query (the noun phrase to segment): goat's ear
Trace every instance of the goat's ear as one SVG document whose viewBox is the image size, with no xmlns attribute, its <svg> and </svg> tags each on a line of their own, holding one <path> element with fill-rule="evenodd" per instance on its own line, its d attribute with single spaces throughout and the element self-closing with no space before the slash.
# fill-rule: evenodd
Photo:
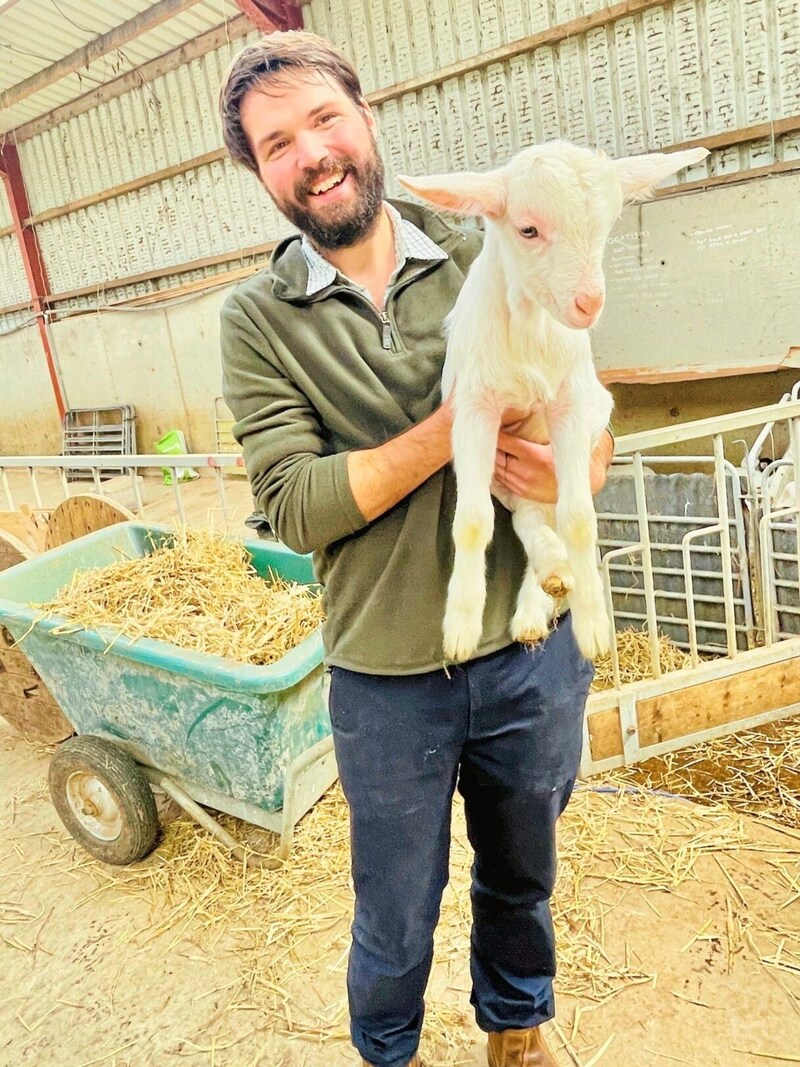
<svg viewBox="0 0 800 1067">
<path fill-rule="evenodd" d="M 507 190 L 504 180 L 491 172 L 484 174 L 466 172 L 422 177 L 397 176 L 398 182 L 415 195 L 441 209 L 464 215 L 480 215 L 492 219 L 500 217 L 505 211 Z"/>
<path fill-rule="evenodd" d="M 710 154 L 706 148 L 700 147 L 671 153 L 653 153 L 616 160 L 612 165 L 621 183 L 626 200 L 640 200 L 649 197 L 660 182 L 686 167 L 700 162 Z"/>
</svg>

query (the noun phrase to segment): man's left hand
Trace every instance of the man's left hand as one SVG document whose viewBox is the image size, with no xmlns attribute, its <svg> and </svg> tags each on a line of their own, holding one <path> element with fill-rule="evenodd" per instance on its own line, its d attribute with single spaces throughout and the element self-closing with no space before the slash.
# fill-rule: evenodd
<svg viewBox="0 0 800 1067">
<path fill-rule="evenodd" d="M 495 463 L 494 478 L 497 483 L 517 496 L 544 504 L 555 504 L 557 500 L 558 486 L 551 444 L 535 444 L 507 431 L 516 428 L 514 423 L 507 425 L 504 420 L 505 428 L 499 431 Z M 614 441 L 610 432 L 606 429 L 592 452 L 590 472 L 590 482 L 592 494 L 596 494 L 603 488 L 614 453 Z"/>
</svg>

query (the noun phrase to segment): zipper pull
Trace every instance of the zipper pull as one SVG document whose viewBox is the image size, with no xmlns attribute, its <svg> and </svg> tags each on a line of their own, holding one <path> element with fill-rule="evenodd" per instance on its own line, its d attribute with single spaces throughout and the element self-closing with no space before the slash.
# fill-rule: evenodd
<svg viewBox="0 0 800 1067">
<path fill-rule="evenodd" d="M 382 333 L 382 346 L 384 350 L 391 350 L 392 344 L 391 324 L 387 314 L 385 312 L 381 313 Z"/>
</svg>

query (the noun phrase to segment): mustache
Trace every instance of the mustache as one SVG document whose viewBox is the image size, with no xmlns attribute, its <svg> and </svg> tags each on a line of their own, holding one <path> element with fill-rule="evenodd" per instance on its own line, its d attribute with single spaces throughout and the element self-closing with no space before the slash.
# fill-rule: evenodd
<svg viewBox="0 0 800 1067">
<path fill-rule="evenodd" d="M 336 159 L 327 156 L 314 170 L 306 170 L 303 175 L 295 184 L 295 197 L 299 202 L 307 203 L 309 198 L 313 195 L 311 191 L 312 187 L 321 180 L 332 177 L 339 177 L 343 178 L 350 173 L 357 174 L 358 169 L 354 161 L 349 156 Z"/>
</svg>

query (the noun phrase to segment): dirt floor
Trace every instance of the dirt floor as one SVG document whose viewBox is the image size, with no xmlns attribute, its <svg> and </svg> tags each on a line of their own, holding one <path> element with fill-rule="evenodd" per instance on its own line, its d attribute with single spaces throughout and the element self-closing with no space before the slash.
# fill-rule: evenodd
<svg viewBox="0 0 800 1067">
<path fill-rule="evenodd" d="M 90 859 L 61 829 L 46 790 L 49 749 L 24 741 L 0 720 L 0 823 L 0 1065 L 168 1067 L 341 1067 L 359 1062 L 348 1045 L 344 976 L 351 899 L 347 871 L 347 827 L 343 800 L 335 787 L 300 826 L 291 861 L 286 869 L 245 872 L 201 832 L 163 804 L 164 841 L 150 858 L 129 869 L 106 868 Z M 800 834 L 677 800 L 581 790 L 561 823 L 561 870 L 555 914 L 563 961 L 559 984 L 558 1018 L 548 1031 L 559 1065 L 663 1067 L 677 1063 L 703 1067 L 800 1063 Z M 471 1019 L 468 998 L 468 848 L 457 810 L 452 865 L 430 987 L 423 1050 L 431 1067 L 486 1067 L 483 1042 Z M 271 835 L 229 823 L 259 848 L 275 846 Z"/>
</svg>

